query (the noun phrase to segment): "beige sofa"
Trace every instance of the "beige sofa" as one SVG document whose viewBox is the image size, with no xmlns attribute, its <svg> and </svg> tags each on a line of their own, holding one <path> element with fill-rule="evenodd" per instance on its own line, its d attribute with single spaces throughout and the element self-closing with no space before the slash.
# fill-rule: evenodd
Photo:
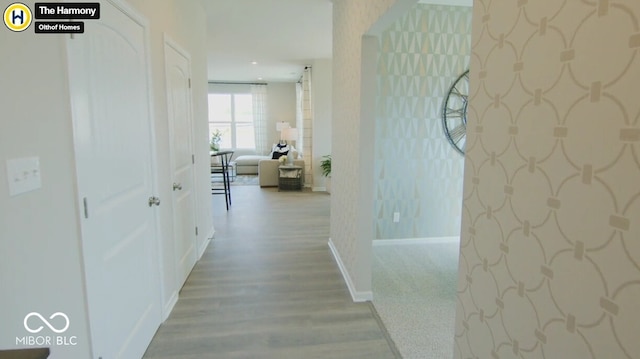
<svg viewBox="0 0 640 359">
<path fill-rule="evenodd" d="M 256 154 L 254 150 L 244 149 L 236 149 L 232 158 L 232 162 L 236 162 L 236 173 L 239 175 L 258 175 L 258 163 L 262 160 L 271 159 L 271 156 L 260 155 Z"/>
<path fill-rule="evenodd" d="M 265 159 L 259 161 L 258 165 L 259 185 L 262 187 L 278 187 L 279 173 L 278 167 L 282 164 L 277 160 Z M 301 166 L 302 168 L 302 177 L 304 181 L 304 168 L 305 164 L 304 160 L 300 159 L 294 160 L 294 165 Z"/>
<path fill-rule="evenodd" d="M 259 185 L 262 187 L 277 187 L 279 174 L 278 167 L 281 163 L 277 160 L 271 159 L 271 155 L 258 155 L 254 150 L 244 149 L 235 149 L 231 161 L 235 163 L 236 174 L 241 175 L 259 175 Z M 294 149 L 294 164 L 303 167 L 303 177 L 304 175 L 304 160 L 298 159 L 299 153 Z"/>
</svg>

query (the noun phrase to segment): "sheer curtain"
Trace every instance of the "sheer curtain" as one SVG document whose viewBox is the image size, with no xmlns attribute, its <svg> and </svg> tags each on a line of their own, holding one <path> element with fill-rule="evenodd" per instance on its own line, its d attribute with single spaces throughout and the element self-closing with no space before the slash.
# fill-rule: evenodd
<svg viewBox="0 0 640 359">
<path fill-rule="evenodd" d="M 298 129 L 298 133 L 299 137 L 296 141 L 296 145 L 301 153 L 303 148 L 304 142 L 303 113 L 303 94 L 302 79 L 296 83 L 296 123 L 295 127 Z"/>
<path fill-rule="evenodd" d="M 251 89 L 253 104 L 253 110 L 254 128 L 256 152 L 258 154 L 265 154 L 268 152 L 267 135 L 266 137 L 267 131 L 267 85 L 251 85 Z"/>
<path fill-rule="evenodd" d="M 306 67 L 300 83 L 298 83 L 296 88 L 298 104 L 297 109 L 296 127 L 298 128 L 299 137 L 297 143 L 298 150 L 302 151 L 305 164 L 305 183 L 312 185 L 313 174 L 312 173 L 312 127 L 313 119 L 311 85 L 311 67 Z"/>
</svg>

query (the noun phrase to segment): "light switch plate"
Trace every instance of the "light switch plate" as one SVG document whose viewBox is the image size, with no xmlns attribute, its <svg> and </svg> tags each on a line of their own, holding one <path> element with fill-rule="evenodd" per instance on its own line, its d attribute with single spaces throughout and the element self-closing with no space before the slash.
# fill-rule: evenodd
<svg viewBox="0 0 640 359">
<path fill-rule="evenodd" d="M 39 161 L 39 157 L 27 157 L 29 158 L 11 159 L 7 160 L 6 164 L 9 187 L 9 192 L 10 196 L 14 196 L 41 188 L 41 178 Z"/>
</svg>

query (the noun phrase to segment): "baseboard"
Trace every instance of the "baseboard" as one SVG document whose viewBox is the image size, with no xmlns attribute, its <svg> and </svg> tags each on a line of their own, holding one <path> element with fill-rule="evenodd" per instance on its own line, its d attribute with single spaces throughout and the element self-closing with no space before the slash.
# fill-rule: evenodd
<svg viewBox="0 0 640 359">
<path fill-rule="evenodd" d="M 208 234 L 206 239 L 202 244 L 200 248 L 198 248 L 198 259 L 199 261 L 202 257 L 208 246 L 213 239 L 214 237 L 215 232 L 215 228 L 211 227 Z"/>
<path fill-rule="evenodd" d="M 178 301 L 178 292 L 174 291 L 171 296 L 169 300 L 167 302 L 163 307 L 163 315 L 162 322 L 163 322 L 167 320 Z"/>
<path fill-rule="evenodd" d="M 326 192 L 326 187 L 313 187 L 312 190 L 314 192 Z"/>
<path fill-rule="evenodd" d="M 331 238 L 329 238 L 328 244 L 332 254 L 335 260 L 346 283 L 353 301 L 356 302 L 363 302 L 372 301 L 373 297 L 372 291 L 357 291 L 349 274 L 334 244 L 333 243 Z"/>
<path fill-rule="evenodd" d="M 453 236 L 449 237 L 437 237 L 415 238 L 391 239 L 383 239 L 373 240 L 373 246 L 401 245 L 414 244 L 432 244 L 455 243 L 459 243 L 460 237 L 458 236 Z"/>
</svg>

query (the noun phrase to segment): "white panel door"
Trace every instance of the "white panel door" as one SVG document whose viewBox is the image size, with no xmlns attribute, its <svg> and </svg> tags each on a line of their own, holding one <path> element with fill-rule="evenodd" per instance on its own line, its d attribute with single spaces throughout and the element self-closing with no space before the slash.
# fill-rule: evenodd
<svg viewBox="0 0 640 359">
<path fill-rule="evenodd" d="M 85 34 L 68 38 L 67 45 L 79 197 L 82 215 L 81 229 L 93 358 L 141 358 L 161 322 L 161 299 L 156 226 L 156 205 L 150 206 L 149 199 L 154 195 L 152 121 L 150 114 L 150 91 L 148 77 L 148 59 L 146 47 L 146 22 L 130 10 L 103 0 L 100 21 L 85 21 Z"/>
<path fill-rule="evenodd" d="M 192 131 L 192 99 L 190 89 L 190 61 L 187 54 L 175 44 L 167 40 L 165 44 L 165 63 L 167 79 L 168 113 L 171 151 L 172 182 L 174 217 L 174 238 L 175 262 L 177 271 L 178 289 L 182 286 L 191 271 L 197 260 L 195 208 L 193 146 L 191 131 Z"/>
</svg>

